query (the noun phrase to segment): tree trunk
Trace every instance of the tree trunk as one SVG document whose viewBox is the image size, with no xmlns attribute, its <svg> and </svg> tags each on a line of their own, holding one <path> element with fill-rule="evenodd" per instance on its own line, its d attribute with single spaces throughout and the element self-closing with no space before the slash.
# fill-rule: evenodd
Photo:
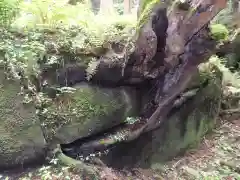
<svg viewBox="0 0 240 180">
<path fill-rule="evenodd" d="M 99 12 L 100 8 L 100 1 L 102 0 L 89 0 L 91 4 L 92 10 L 94 13 L 95 14 L 97 14 Z M 73 5 L 77 5 L 77 3 L 83 3 L 87 1 L 84 0 L 69 0 L 68 3 L 69 4 Z"/>
<path fill-rule="evenodd" d="M 184 91 L 196 72 L 199 64 L 207 61 L 215 49 L 216 43 L 210 36 L 208 26 L 209 22 L 226 6 L 226 0 L 192 0 L 187 4 L 175 4 L 171 11 L 166 18 L 166 10 L 164 10 L 162 3 L 157 4 L 154 8 L 149 20 L 142 28 L 138 39 L 136 43 L 136 49 L 130 59 L 133 73 L 135 71 L 146 79 L 157 79 L 156 84 L 158 90 L 154 99 L 155 109 L 151 115 L 142 122 L 128 126 L 132 129 L 128 139 L 131 140 L 137 138 L 140 134 L 157 128 L 162 122 L 173 106 L 174 101 L 178 95 Z M 152 46 L 156 43 L 156 47 Z M 130 66 L 130 63 L 126 66 L 126 67 Z M 154 108 L 152 105 L 150 109 Z"/>
<path fill-rule="evenodd" d="M 118 84 L 140 84 L 146 81 L 151 81 L 154 86 L 149 88 L 156 90 L 151 102 L 152 105 L 147 104 L 142 113 L 144 118 L 138 123 L 127 125 L 129 130 L 129 136 L 126 140 L 131 140 L 137 138 L 141 133 L 150 131 L 159 127 L 162 122 L 173 107 L 174 102 L 179 95 L 186 89 L 198 69 L 198 65 L 207 61 L 216 49 L 216 42 L 210 36 L 210 31 L 208 27 L 209 22 L 226 6 L 227 0 L 191 0 L 187 3 L 172 3 L 165 4 L 161 2 L 155 4 L 149 16 L 147 22 L 143 22 L 136 41 L 134 52 L 130 54 L 129 58 L 122 66 L 121 61 L 123 59 L 119 59 L 118 63 L 110 66 L 112 60 L 109 61 L 112 52 L 101 59 L 98 71 L 92 79 L 96 81 L 108 81 L 107 79 L 115 77 L 115 79 L 110 79 L 111 84 L 114 80 Z M 146 6 L 146 0 L 140 3 L 140 13 Z M 123 77 L 121 77 L 120 70 L 124 66 Z M 107 70 L 105 67 L 109 67 Z"/>
<path fill-rule="evenodd" d="M 114 0 L 106 0 L 108 1 L 104 0 L 101 0 L 100 3 L 100 12 L 104 14 L 112 14 L 114 12 L 113 1 Z"/>
<path fill-rule="evenodd" d="M 131 2 L 132 4 L 131 0 L 124 0 L 124 14 L 130 14 L 131 12 Z"/>
<path fill-rule="evenodd" d="M 106 82 L 112 85 L 142 85 L 147 81 L 147 91 L 151 90 L 151 94 L 143 104 L 147 104 L 142 109 L 141 116 L 138 121 L 132 124 L 124 124 L 125 137 L 123 141 L 130 141 L 138 138 L 140 134 L 154 130 L 160 126 L 173 108 L 176 100 L 188 87 L 198 70 L 198 65 L 207 61 L 216 49 L 216 41 L 210 35 L 210 31 L 208 27 L 209 23 L 220 11 L 226 7 L 227 0 L 191 0 L 186 3 L 172 3 L 169 0 L 167 5 L 162 2 L 154 4 L 153 8 L 148 17 L 144 17 L 139 24 L 140 30 L 138 31 L 133 53 L 131 53 L 126 50 L 121 55 L 114 52 L 114 48 L 100 58 L 98 68 L 96 72 L 92 77 L 91 81 L 104 84 Z M 147 1 L 141 1 L 139 13 L 143 11 L 146 6 Z"/>
<path fill-rule="evenodd" d="M 101 0 L 91 0 L 92 9 L 95 14 L 97 14 L 99 12 L 100 8 L 100 4 Z"/>
</svg>

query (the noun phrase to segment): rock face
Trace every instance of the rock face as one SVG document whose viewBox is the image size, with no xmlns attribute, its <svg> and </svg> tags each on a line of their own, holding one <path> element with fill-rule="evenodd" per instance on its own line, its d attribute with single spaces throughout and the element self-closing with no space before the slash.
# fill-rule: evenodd
<svg viewBox="0 0 240 180">
<path fill-rule="evenodd" d="M 79 84 L 74 86 L 75 90 L 67 93 L 63 93 L 51 100 L 50 106 L 45 109 L 45 113 L 40 113 L 38 117 L 33 104 L 24 104 L 24 96 L 20 94 L 21 90 L 19 81 L 15 80 L 7 80 L 2 70 L 1 73 L 0 86 L 0 105 L 1 109 L 0 128 L 0 168 L 9 168 L 13 166 L 21 166 L 19 165 L 35 162 L 40 159 L 43 160 L 46 154 L 46 148 L 52 145 L 70 143 L 77 139 L 86 137 L 111 128 L 124 122 L 128 116 L 137 116 L 138 114 L 139 105 L 136 101 L 137 97 L 136 90 L 124 87 L 112 88 L 105 88 L 84 83 Z"/>
<path fill-rule="evenodd" d="M 13 166 L 19 166 L 23 164 L 31 162 L 35 162 L 43 157 L 45 153 L 45 148 L 46 144 L 41 128 L 39 120 L 35 112 L 34 106 L 31 104 L 23 104 L 24 96 L 19 95 L 20 91 L 20 84 L 15 80 L 7 80 L 2 69 L 0 72 L 0 113 L 1 111 L 0 120 L 0 168 L 9 168 Z"/>
<path fill-rule="evenodd" d="M 126 165 L 133 166 L 148 166 L 157 167 L 158 164 L 174 157 L 185 150 L 191 145 L 200 141 L 202 136 L 212 129 L 216 123 L 216 118 L 219 112 L 222 93 L 222 74 L 216 67 L 209 64 L 201 65 L 200 74 L 198 74 L 192 82 L 195 82 L 189 86 L 197 88 L 196 94 L 191 96 L 182 104 L 173 108 L 167 119 L 160 128 L 148 133 L 142 135 L 136 140 L 130 143 L 124 143 L 120 144 L 111 150 L 108 155 L 103 158 L 107 164 L 111 166 L 120 167 L 124 164 L 125 167 Z"/>
<path fill-rule="evenodd" d="M 124 122 L 128 116 L 137 116 L 138 107 L 136 92 L 133 90 L 126 88 L 104 88 L 92 85 L 85 83 L 81 83 L 78 85 L 74 86 L 75 90 L 71 93 L 64 93 L 54 99 L 50 106 L 47 109 L 47 114 L 42 116 L 41 121 L 44 126 L 42 127 L 47 141 L 61 144 L 65 144 L 70 143 L 78 139 L 97 134 L 97 133 L 102 132 L 111 128 Z"/>
</svg>

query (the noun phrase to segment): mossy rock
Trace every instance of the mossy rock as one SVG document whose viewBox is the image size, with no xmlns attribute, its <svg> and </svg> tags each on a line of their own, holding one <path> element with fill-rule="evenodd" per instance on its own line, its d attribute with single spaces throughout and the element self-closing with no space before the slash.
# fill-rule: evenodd
<svg viewBox="0 0 240 180">
<path fill-rule="evenodd" d="M 195 145 L 201 141 L 202 137 L 214 127 L 219 113 L 222 94 L 222 74 L 218 68 L 211 64 L 204 64 L 199 67 L 200 73 L 194 77 L 193 81 L 194 83 L 189 84 L 192 88 L 198 86 L 199 89 L 195 95 L 191 97 L 180 106 L 173 108 L 171 112 L 160 128 L 151 132 L 144 134 L 134 141 L 127 143 L 117 145 L 115 148 L 111 149 L 107 156 L 103 157 L 104 160 L 108 165 L 120 167 L 124 164 L 124 166 L 143 166 L 156 168 L 159 164 L 172 159 L 193 145 Z"/>
<path fill-rule="evenodd" d="M 217 118 L 219 113 L 222 96 L 222 74 L 219 69 L 215 66 L 211 64 L 204 64 L 199 67 L 201 71 L 200 76 L 196 77 L 193 81 L 201 80 L 203 83 L 208 81 L 208 85 L 201 87 L 200 91 L 189 101 L 182 105 L 180 109 L 173 110 L 173 114 L 169 118 L 168 122 L 166 122 L 164 126 L 165 131 L 164 139 L 164 143 L 158 150 L 159 154 L 163 154 L 166 156 L 158 156 L 156 153 L 151 159 L 151 163 L 153 164 L 159 161 L 163 161 L 168 160 L 174 157 L 188 148 L 193 147 L 199 144 L 203 137 L 208 132 L 212 130 L 215 126 L 217 122 Z M 156 135 L 158 134 L 156 131 Z"/>
<path fill-rule="evenodd" d="M 105 130 L 124 122 L 127 117 L 136 115 L 137 111 L 137 106 L 136 97 L 134 91 L 129 90 L 125 88 L 104 88 L 97 86 L 91 85 L 86 83 L 82 83 L 74 87 L 76 89 L 71 93 L 64 93 L 58 97 L 53 100 L 51 104 L 47 109 L 46 113 L 42 116 L 42 120 L 41 120 L 44 125 L 42 128 L 45 134 L 45 136 L 48 142 L 63 144 L 70 143 L 77 139 L 89 136 Z"/>
<path fill-rule="evenodd" d="M 18 93 L 20 93 L 20 83 L 16 80 L 9 80 L 4 77 L 6 77 L 2 68 L 0 71 L 0 129 L 0 168 L 9 168 L 13 166 L 17 166 L 28 163 L 35 162 L 38 160 L 42 160 L 45 155 L 45 140 L 41 128 L 39 120 L 35 113 L 35 107 L 31 104 L 24 104 L 24 97 Z"/>
</svg>

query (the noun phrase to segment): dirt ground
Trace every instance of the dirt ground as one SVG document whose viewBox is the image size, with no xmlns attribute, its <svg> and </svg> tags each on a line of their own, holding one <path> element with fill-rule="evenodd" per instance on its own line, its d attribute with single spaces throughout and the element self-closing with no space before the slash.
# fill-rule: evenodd
<svg viewBox="0 0 240 180">
<path fill-rule="evenodd" d="M 240 180 L 240 120 L 236 120 L 229 122 L 223 121 L 219 127 L 205 137 L 202 142 L 197 148 L 190 150 L 184 154 L 184 156 L 179 157 L 168 163 L 162 166 L 158 166 L 158 169 L 152 170 L 137 169 L 130 172 L 128 171 L 116 172 L 112 171 L 108 168 L 104 168 L 101 175 L 103 180 L 153 180 L 203 180 Z M 78 180 L 82 179 L 87 180 L 93 180 L 96 178 L 90 177 L 81 178 L 80 173 L 75 171 L 74 169 L 63 167 L 60 169 L 53 166 L 46 166 L 33 170 L 27 171 L 16 176 L 0 176 L 0 180 L 16 180 L 14 179 L 24 180 Z"/>
<path fill-rule="evenodd" d="M 179 180 L 195 180 L 199 179 L 210 180 L 220 180 L 224 179 L 229 180 L 240 180 L 240 120 L 236 120 L 229 122 L 223 121 L 220 127 L 216 129 L 211 133 L 203 139 L 202 143 L 195 150 L 191 150 L 182 157 L 176 159 L 164 166 L 163 171 L 161 174 L 164 179 Z"/>
</svg>

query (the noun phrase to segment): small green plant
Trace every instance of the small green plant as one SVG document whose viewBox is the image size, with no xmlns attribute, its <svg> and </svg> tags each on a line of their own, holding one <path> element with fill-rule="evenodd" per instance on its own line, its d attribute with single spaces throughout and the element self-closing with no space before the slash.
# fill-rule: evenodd
<svg viewBox="0 0 240 180">
<path fill-rule="evenodd" d="M 225 26 L 221 24 L 211 24 L 210 27 L 211 34 L 214 39 L 218 41 L 224 41 L 228 39 L 229 35 L 229 31 L 226 26 Z"/>
<path fill-rule="evenodd" d="M 225 86 L 230 85 L 237 88 L 240 88 L 240 74 L 238 72 L 234 73 L 233 73 L 229 70 L 230 69 L 226 67 L 223 62 L 224 62 L 224 59 L 221 59 L 216 56 L 212 56 L 209 61 L 209 62 L 214 64 L 222 71 L 223 75 L 223 85 Z"/>
<path fill-rule="evenodd" d="M 139 121 L 139 119 L 135 117 L 127 117 L 125 121 L 127 124 L 133 124 Z"/>
</svg>

